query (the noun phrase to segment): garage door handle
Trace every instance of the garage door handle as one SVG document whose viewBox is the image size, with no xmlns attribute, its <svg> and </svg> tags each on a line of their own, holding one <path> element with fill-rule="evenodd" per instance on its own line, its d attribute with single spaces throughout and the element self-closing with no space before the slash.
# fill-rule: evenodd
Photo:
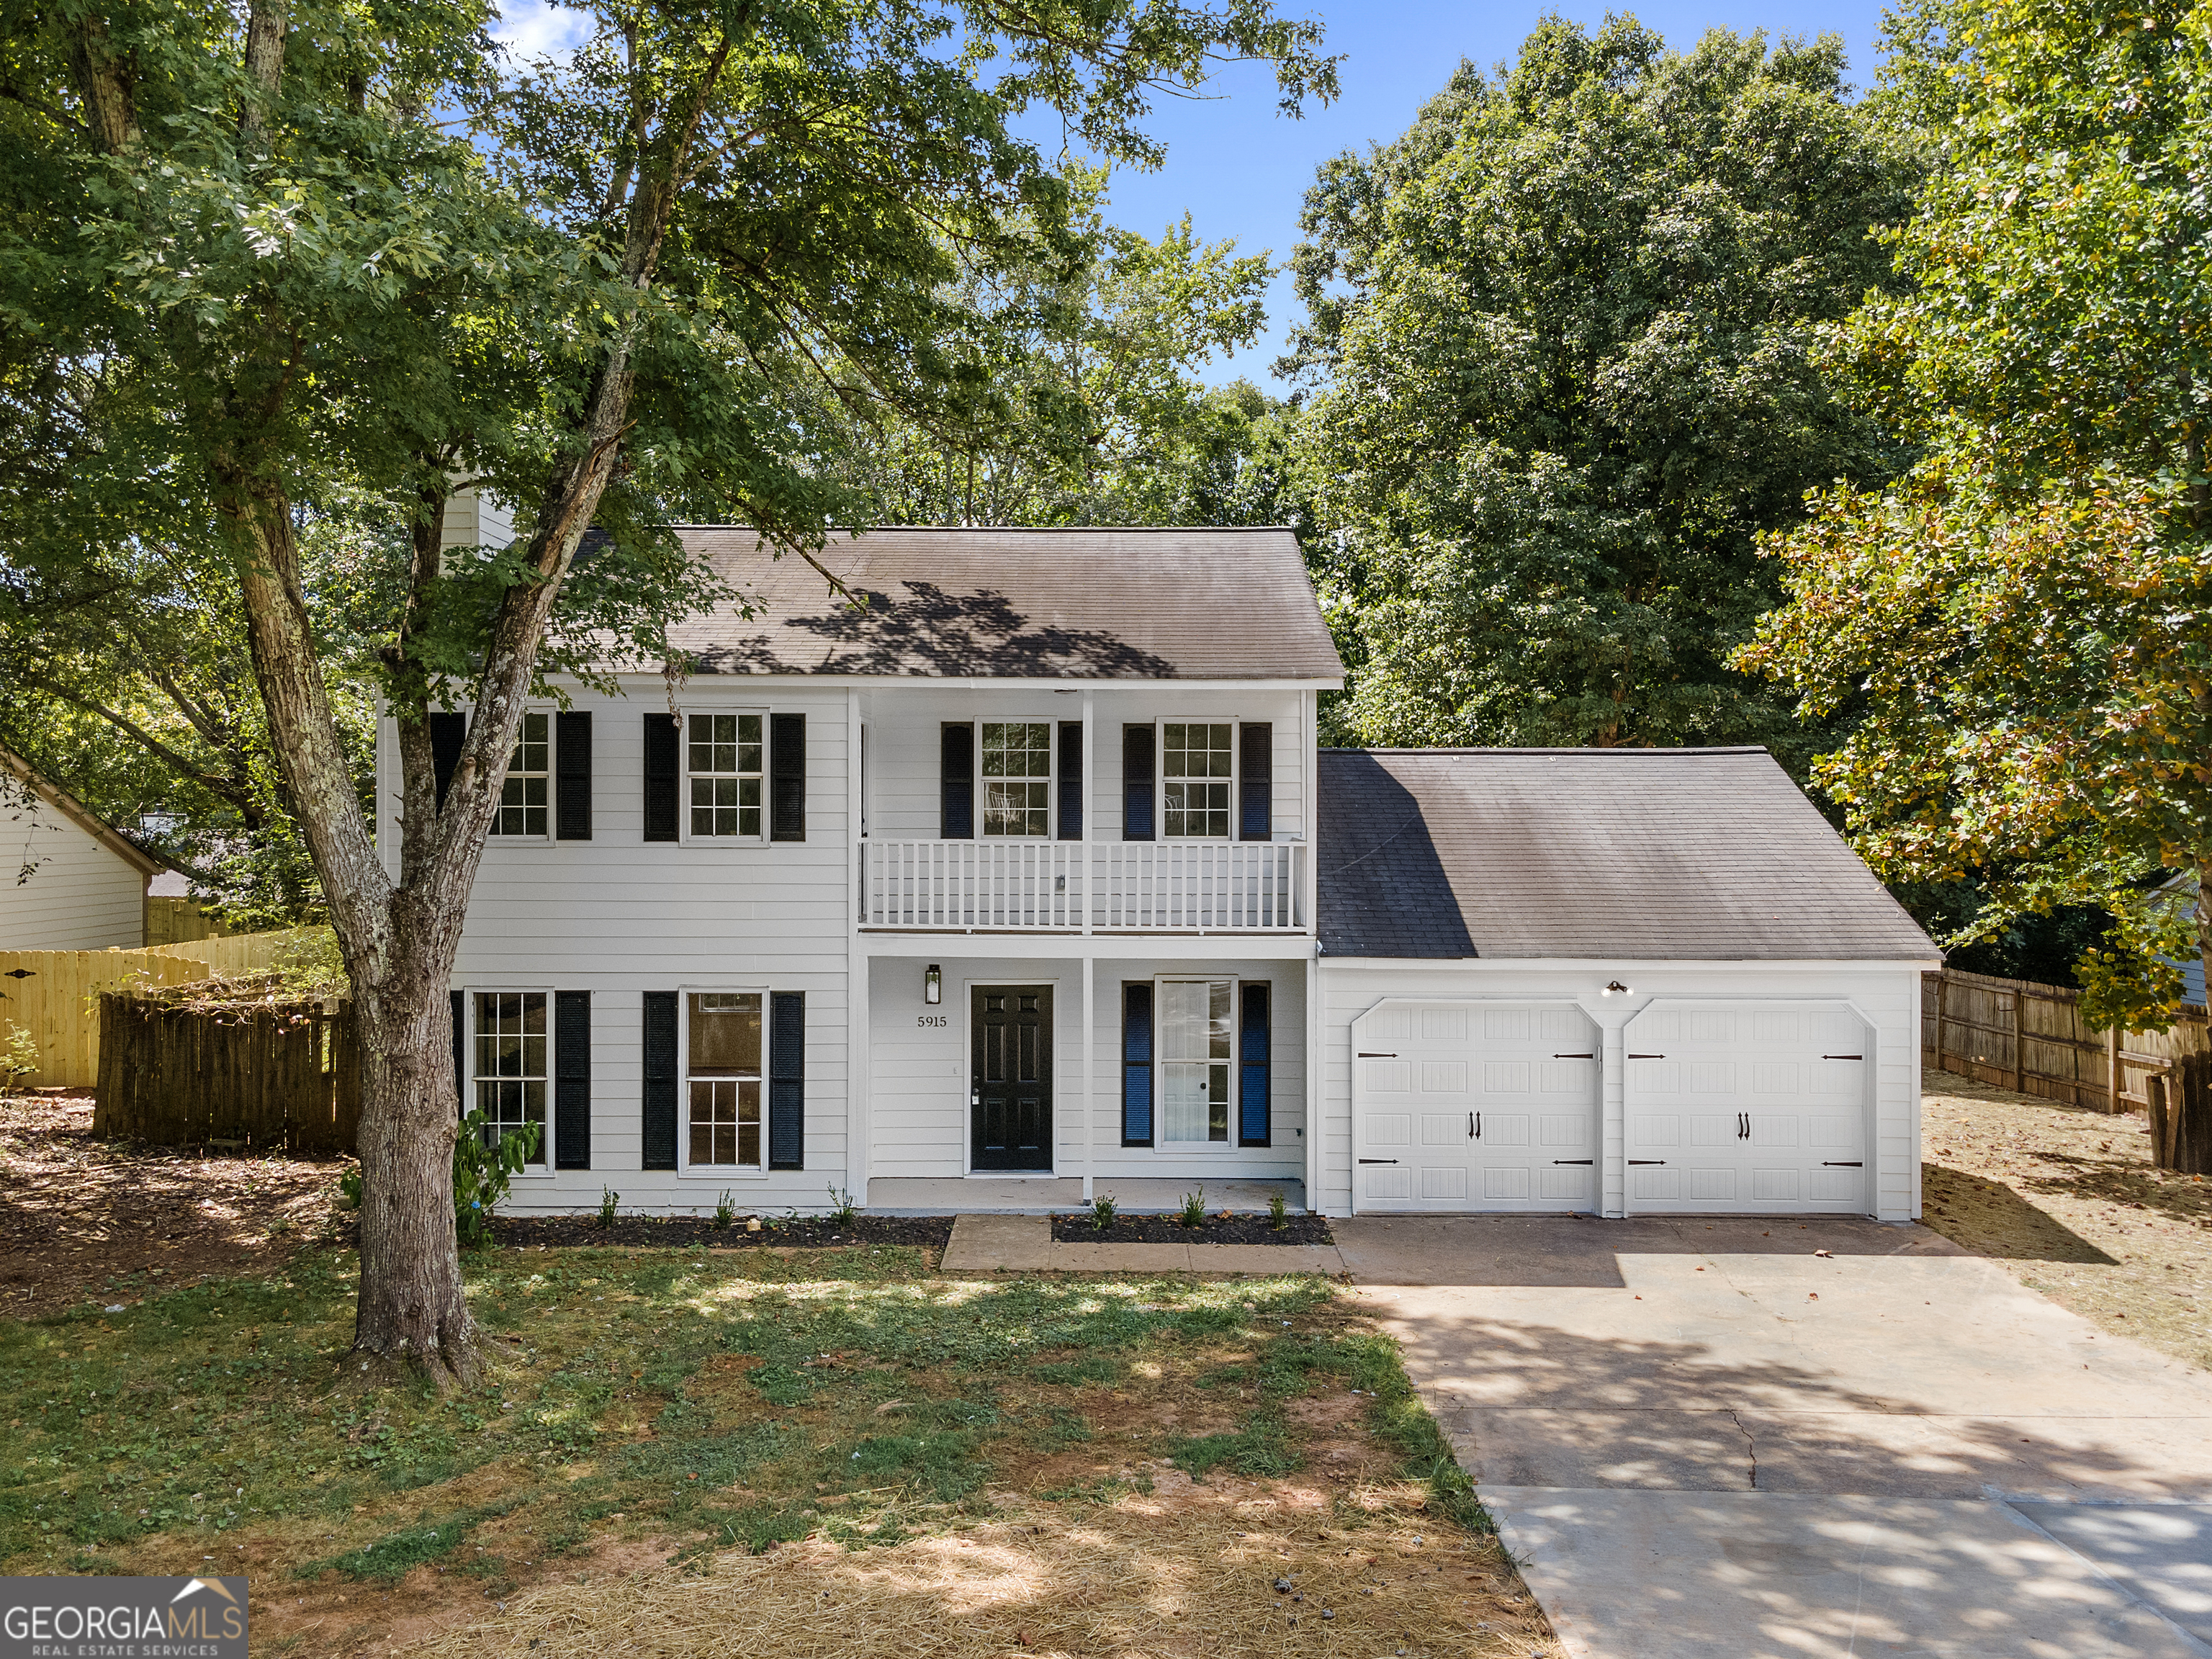
<svg viewBox="0 0 2212 1659">
<path fill-rule="evenodd" d="M 1863 1054 L 1822 1054 L 1821 1059 L 1829 1060 L 1863 1060 Z"/>
<path fill-rule="evenodd" d="M 1367 1058 L 1394 1058 L 1398 1057 L 1395 1052 L 1389 1053 L 1384 1053 L 1371 1051 L 1360 1051 L 1358 1057 Z"/>
<path fill-rule="evenodd" d="M 1470 1113 L 1470 1139 L 1480 1139 L 1480 1115 L 1476 1113 Z"/>
<path fill-rule="evenodd" d="M 1750 1134 L 1750 1128 L 1747 1114 L 1739 1114 L 1739 1138 L 1748 1139 Z"/>
<path fill-rule="evenodd" d="M 1862 1160 L 1851 1161 L 1825 1161 L 1822 1167 L 1864 1167 Z"/>
<path fill-rule="evenodd" d="M 1594 1159 L 1583 1158 L 1582 1159 L 1556 1159 L 1553 1161 L 1554 1165 L 1592 1165 Z"/>
<path fill-rule="evenodd" d="M 1580 1053 L 1578 1054 L 1555 1054 L 1553 1057 L 1556 1059 L 1592 1059 L 1597 1057 L 1592 1053 Z"/>
<path fill-rule="evenodd" d="M 1360 1164 L 1395 1164 L 1399 1161 L 1395 1159 L 1370 1158 L 1363 1158 L 1358 1160 Z"/>
<path fill-rule="evenodd" d="M 1662 1059 L 1666 1057 L 1663 1054 L 1648 1054 L 1631 1053 L 1626 1056 L 1629 1059 Z"/>
<path fill-rule="evenodd" d="M 1639 1160 L 1631 1159 L 1626 1161 L 1631 1167 L 1639 1166 L 1664 1165 L 1667 1160 Z"/>
</svg>

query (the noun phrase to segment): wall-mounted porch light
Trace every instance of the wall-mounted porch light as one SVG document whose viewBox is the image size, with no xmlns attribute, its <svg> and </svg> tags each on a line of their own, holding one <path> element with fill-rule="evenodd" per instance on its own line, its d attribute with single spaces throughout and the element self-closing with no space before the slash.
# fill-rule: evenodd
<svg viewBox="0 0 2212 1659">
<path fill-rule="evenodd" d="M 1608 997 L 1614 994 L 1628 995 L 1632 994 L 1632 988 L 1617 981 L 1613 981 L 1602 988 L 1600 995 Z"/>
<path fill-rule="evenodd" d="M 929 1005 L 939 1005 L 942 999 L 942 972 L 939 965 L 933 963 L 927 967 L 925 974 L 925 1004 Z"/>
</svg>

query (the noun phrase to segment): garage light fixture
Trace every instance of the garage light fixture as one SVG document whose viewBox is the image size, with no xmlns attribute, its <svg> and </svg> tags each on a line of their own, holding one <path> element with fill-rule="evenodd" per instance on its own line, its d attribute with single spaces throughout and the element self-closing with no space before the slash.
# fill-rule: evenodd
<svg viewBox="0 0 2212 1659">
<path fill-rule="evenodd" d="M 937 1005 L 942 1002 L 942 975 L 940 965 L 933 963 L 927 967 L 925 974 L 925 1005 Z"/>
<path fill-rule="evenodd" d="M 1626 995 L 1632 994 L 1632 988 L 1617 981 L 1613 981 L 1602 988 L 1600 995 L 1607 997 L 1616 994 Z"/>
</svg>

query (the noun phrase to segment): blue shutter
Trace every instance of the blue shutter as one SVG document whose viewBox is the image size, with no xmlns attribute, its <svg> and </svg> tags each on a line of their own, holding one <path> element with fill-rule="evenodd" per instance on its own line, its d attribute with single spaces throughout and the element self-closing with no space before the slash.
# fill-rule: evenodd
<svg viewBox="0 0 2212 1659">
<path fill-rule="evenodd" d="M 1125 724 L 1124 729 L 1122 772 L 1124 796 L 1121 839 L 1126 842 L 1149 842 L 1154 840 L 1155 727 L 1151 724 Z"/>
<path fill-rule="evenodd" d="M 1264 842 L 1272 840 L 1272 724 L 1268 722 L 1246 722 L 1240 729 L 1240 840 Z"/>
<path fill-rule="evenodd" d="M 428 716 L 437 809 L 442 811 L 453 775 L 456 770 L 465 738 L 467 719 L 465 714 L 433 712 Z"/>
<path fill-rule="evenodd" d="M 974 754 L 975 730 L 971 722 L 945 722 L 940 728 L 940 839 L 972 839 L 974 836 Z"/>
<path fill-rule="evenodd" d="M 591 1109 L 592 1000 L 589 991 L 556 991 L 555 994 L 554 1055 L 554 1168 L 562 1170 L 590 1169 Z"/>
<path fill-rule="evenodd" d="M 1058 840 L 1081 842 L 1084 835 L 1084 724 L 1080 721 L 1062 721 L 1058 724 Z"/>
<path fill-rule="evenodd" d="M 678 993 L 672 992 L 643 993 L 642 1054 L 642 1170 L 675 1170 L 678 1166 Z"/>
<path fill-rule="evenodd" d="M 675 842 L 679 840 L 681 731 L 678 720 L 665 713 L 650 712 L 644 714 L 642 765 L 642 839 L 647 842 Z"/>
<path fill-rule="evenodd" d="M 805 994 L 778 992 L 770 995 L 768 1167 L 772 1170 L 799 1170 L 804 1168 L 804 1090 L 805 1037 Z"/>
<path fill-rule="evenodd" d="M 772 714 L 769 719 L 770 741 L 769 793 L 769 840 L 779 843 L 805 841 L 806 775 L 806 732 L 805 714 Z"/>
<path fill-rule="evenodd" d="M 1269 987 L 1266 982 L 1247 982 L 1241 985 L 1240 1076 L 1239 1087 L 1239 1145 L 1247 1147 L 1265 1147 L 1271 1145 Z"/>
<path fill-rule="evenodd" d="M 556 781 L 556 838 L 562 840 L 591 840 L 592 836 L 592 715 L 589 711 L 557 711 L 554 716 Z"/>
<path fill-rule="evenodd" d="M 1125 1146 L 1148 1146 L 1153 1144 L 1153 988 L 1150 981 L 1126 982 L 1123 987 L 1122 1127 L 1121 1144 Z"/>
</svg>

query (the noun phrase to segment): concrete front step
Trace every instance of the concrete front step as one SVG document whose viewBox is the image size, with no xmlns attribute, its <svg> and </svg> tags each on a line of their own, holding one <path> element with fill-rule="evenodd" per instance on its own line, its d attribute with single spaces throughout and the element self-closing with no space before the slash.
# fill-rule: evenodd
<svg viewBox="0 0 2212 1659">
<path fill-rule="evenodd" d="M 1004 1272 L 1188 1273 L 1260 1276 L 1303 1273 L 1340 1273 L 1344 1261 L 1334 1245 L 1261 1245 L 1158 1243 L 1070 1243 L 1054 1241 L 1048 1216 L 966 1213 L 957 1216 L 940 1267 L 944 1272 Z"/>
</svg>

